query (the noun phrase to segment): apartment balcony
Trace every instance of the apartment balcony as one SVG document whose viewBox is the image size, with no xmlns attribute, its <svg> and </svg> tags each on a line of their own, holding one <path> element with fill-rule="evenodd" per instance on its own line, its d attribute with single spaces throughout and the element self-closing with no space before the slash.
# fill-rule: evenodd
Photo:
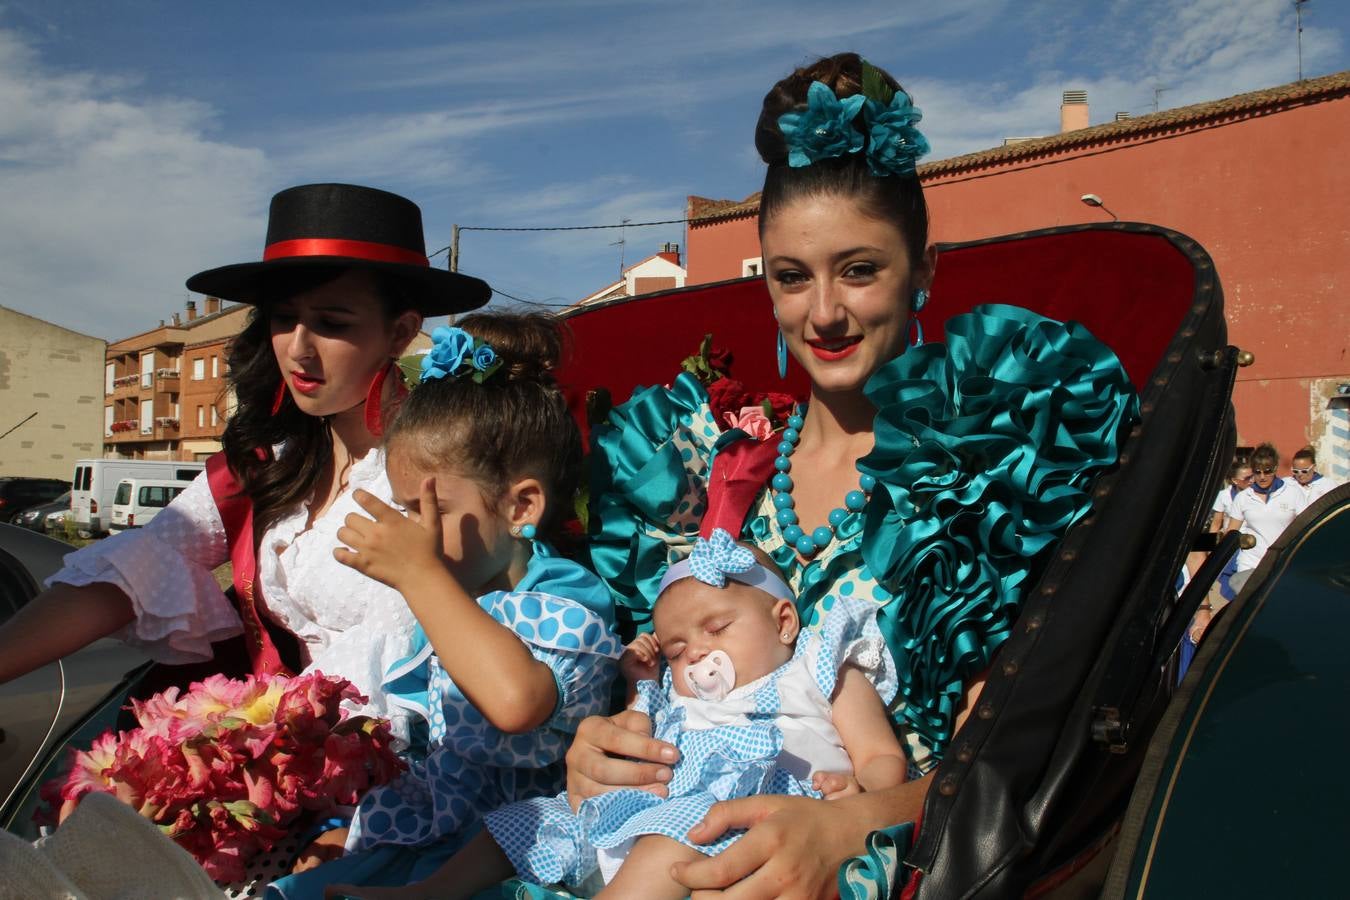
<svg viewBox="0 0 1350 900">
<path fill-rule="evenodd" d="M 179 437 L 180 429 L 180 422 L 178 418 L 172 417 L 158 417 L 154 420 L 153 433 L 154 439 L 171 439 Z"/>
<path fill-rule="evenodd" d="M 162 391 L 177 392 L 180 388 L 180 374 L 177 370 L 169 369 L 159 369 L 155 372 L 154 385 L 156 391 Z"/>
<path fill-rule="evenodd" d="M 139 432 L 139 421 L 135 419 L 113 421 L 110 427 L 110 434 L 105 436 L 104 442 L 111 444 L 127 443 L 141 440 L 142 438 Z"/>
<path fill-rule="evenodd" d="M 133 374 L 116 378 L 113 380 L 113 392 L 111 396 L 115 398 L 123 398 L 139 394 L 140 390 L 140 374 Z"/>
</svg>

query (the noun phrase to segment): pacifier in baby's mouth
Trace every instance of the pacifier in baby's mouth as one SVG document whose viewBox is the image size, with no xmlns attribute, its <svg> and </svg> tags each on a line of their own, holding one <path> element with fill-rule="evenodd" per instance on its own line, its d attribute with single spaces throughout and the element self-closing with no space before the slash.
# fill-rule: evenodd
<svg viewBox="0 0 1350 900">
<path fill-rule="evenodd" d="M 723 700 L 736 685 L 735 668 L 728 654 L 719 649 L 710 653 L 697 663 L 686 668 L 685 673 L 686 684 L 694 696 L 702 700 L 715 702 Z"/>
</svg>

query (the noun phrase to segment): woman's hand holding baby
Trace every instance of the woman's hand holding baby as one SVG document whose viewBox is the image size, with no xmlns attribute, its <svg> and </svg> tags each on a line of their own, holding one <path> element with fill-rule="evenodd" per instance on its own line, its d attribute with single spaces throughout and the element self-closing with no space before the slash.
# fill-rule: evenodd
<svg viewBox="0 0 1350 900">
<path fill-rule="evenodd" d="M 633 787 L 664 797 L 669 793 L 666 784 L 674 776 L 671 768 L 679 758 L 678 750 L 670 744 L 653 739 L 650 717 L 633 710 L 625 710 L 611 717 L 591 716 L 581 723 L 566 757 L 568 800 L 575 813 L 583 800 L 619 787 Z"/>
</svg>

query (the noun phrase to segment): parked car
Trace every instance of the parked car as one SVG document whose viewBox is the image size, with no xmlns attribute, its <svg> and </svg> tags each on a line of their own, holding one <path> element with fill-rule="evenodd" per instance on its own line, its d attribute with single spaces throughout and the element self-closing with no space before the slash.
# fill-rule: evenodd
<svg viewBox="0 0 1350 900">
<path fill-rule="evenodd" d="M 22 511 L 32 506 L 51 501 L 63 493 L 71 489 L 71 482 L 49 478 L 7 476 L 0 478 L 0 522 L 9 522 Z"/>
<path fill-rule="evenodd" d="M 76 461 L 72 491 L 72 506 L 74 522 L 82 533 L 97 535 L 107 531 L 116 490 L 121 480 L 129 478 L 172 480 L 189 482 L 204 470 L 204 463 L 162 460 L 100 459 L 85 459 Z"/>
<path fill-rule="evenodd" d="M 11 828 L 21 820 L 23 828 L 31 828 L 31 814 L 36 802 L 36 774 L 63 759 L 66 745 L 87 746 L 97 733 L 114 722 L 123 701 L 120 685 L 129 672 L 146 662 L 144 654 L 116 640 L 106 637 L 63 659 L 0 686 L 0 809 L 17 803 L 1 827 Z M 60 569 L 64 556 L 72 550 L 68 544 L 10 525 L 0 524 L 0 623 L 8 619 L 40 592 L 43 580 Z M 31 792 L 18 799 L 16 791 L 26 778 L 34 780 Z M 77 733 L 76 727 L 82 725 L 88 729 Z"/>
<path fill-rule="evenodd" d="M 142 527 L 154 518 L 158 511 L 164 508 L 187 487 L 188 482 L 140 479 L 123 479 L 118 485 L 111 511 L 109 531 L 114 533 L 131 528 Z"/>
<path fill-rule="evenodd" d="M 63 521 L 64 515 L 70 511 L 70 500 L 71 494 L 68 490 L 52 501 L 29 507 L 15 516 L 12 523 L 27 529 L 45 533 L 49 531 L 48 522 L 52 514 L 58 514 Z"/>
</svg>

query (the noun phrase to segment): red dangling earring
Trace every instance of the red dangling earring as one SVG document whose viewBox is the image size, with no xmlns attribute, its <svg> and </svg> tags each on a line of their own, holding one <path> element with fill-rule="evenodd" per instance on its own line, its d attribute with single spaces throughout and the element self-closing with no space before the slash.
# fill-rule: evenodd
<svg viewBox="0 0 1350 900">
<path fill-rule="evenodd" d="M 272 416 L 276 416 L 280 411 L 285 401 L 288 391 L 287 386 L 283 377 L 278 386 L 270 411 Z"/>
<path fill-rule="evenodd" d="M 391 371 L 397 371 L 397 359 L 391 359 L 388 364 L 379 371 L 373 380 L 367 393 L 364 417 L 367 429 L 375 438 L 383 435 L 384 420 L 382 399 L 384 384 Z M 403 397 L 407 395 L 408 391 L 400 374 L 396 378 L 392 408 L 396 409 Z"/>
</svg>

